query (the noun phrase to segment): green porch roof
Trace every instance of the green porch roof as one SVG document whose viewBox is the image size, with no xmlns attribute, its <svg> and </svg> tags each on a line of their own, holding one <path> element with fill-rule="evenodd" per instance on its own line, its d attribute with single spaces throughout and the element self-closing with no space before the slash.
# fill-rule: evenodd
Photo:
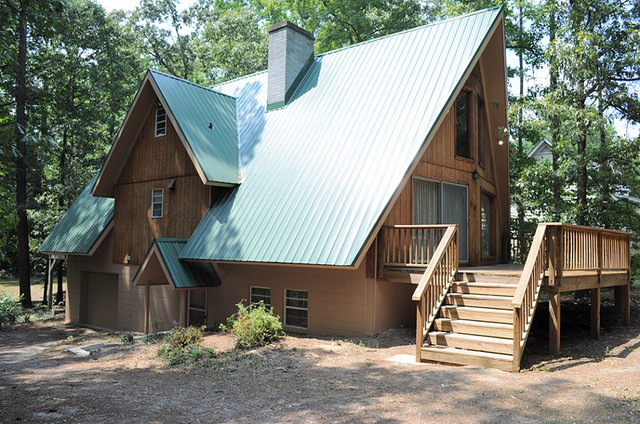
<svg viewBox="0 0 640 424">
<path fill-rule="evenodd" d="M 150 75 L 156 85 L 161 96 L 178 126 L 177 130 L 183 134 L 194 157 L 209 183 L 238 184 L 238 142 L 236 124 L 236 99 L 212 90 L 154 70 L 149 70 Z"/>
<path fill-rule="evenodd" d="M 157 254 L 160 262 L 168 274 L 167 276 L 175 288 L 180 289 L 218 286 L 221 282 L 212 265 L 206 262 L 188 262 L 179 259 L 180 253 L 186 244 L 187 239 L 167 238 L 155 238 L 141 266 L 134 277 L 132 282 L 136 283 L 138 279 L 145 271 L 150 255 Z"/>
<path fill-rule="evenodd" d="M 39 248 L 38 251 L 42 253 L 77 254 L 89 254 L 103 233 L 112 222 L 114 214 L 114 199 L 108 198 L 100 198 L 91 196 L 91 192 L 97 179 L 97 174 L 81 193 Z"/>
<path fill-rule="evenodd" d="M 317 56 L 286 107 L 265 113 L 267 73 L 260 73 L 214 87 L 219 91 L 237 98 L 242 185 L 229 191 L 210 208 L 181 253 L 182 259 L 345 266 L 354 266 L 364 249 L 420 155 L 491 37 L 502 23 L 502 8 L 492 8 L 399 33 Z"/>
</svg>

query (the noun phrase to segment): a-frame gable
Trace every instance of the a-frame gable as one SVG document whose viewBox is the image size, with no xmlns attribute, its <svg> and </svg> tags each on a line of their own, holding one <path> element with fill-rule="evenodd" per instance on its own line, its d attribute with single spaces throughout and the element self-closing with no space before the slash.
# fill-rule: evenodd
<svg viewBox="0 0 640 424">
<path fill-rule="evenodd" d="M 92 194 L 99 197 L 113 197 L 115 186 L 124 168 L 150 112 L 157 103 L 165 109 L 168 121 L 176 131 L 203 184 L 225 186 L 238 184 L 238 156 L 235 99 L 207 88 L 154 71 L 149 70 L 145 76 L 96 182 Z"/>
</svg>

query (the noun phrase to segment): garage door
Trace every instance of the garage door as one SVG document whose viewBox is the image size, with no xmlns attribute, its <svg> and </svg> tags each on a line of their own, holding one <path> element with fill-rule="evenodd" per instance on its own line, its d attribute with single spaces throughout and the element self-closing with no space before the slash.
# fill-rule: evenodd
<svg viewBox="0 0 640 424">
<path fill-rule="evenodd" d="M 93 326 L 111 329 L 117 329 L 117 309 L 118 287 L 118 274 L 113 274 L 88 272 L 84 274 L 83 290 L 84 292 L 84 317 L 83 322 Z"/>
</svg>

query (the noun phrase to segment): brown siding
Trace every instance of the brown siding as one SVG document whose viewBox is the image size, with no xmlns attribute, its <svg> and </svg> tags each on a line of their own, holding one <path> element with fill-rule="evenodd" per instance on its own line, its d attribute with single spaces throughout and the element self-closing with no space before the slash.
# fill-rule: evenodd
<svg viewBox="0 0 640 424">
<path fill-rule="evenodd" d="M 219 264 L 218 269 L 222 282 L 221 286 L 209 289 L 208 300 L 208 325 L 215 327 L 235 312 L 235 304 L 241 300 L 249 298 L 251 285 L 271 288 L 271 299 L 274 312 L 282 318 L 284 315 L 284 289 L 304 290 L 309 292 L 308 333 L 319 335 L 341 335 L 346 336 L 372 334 L 376 331 L 374 320 L 375 281 L 366 277 L 364 264 L 358 270 L 238 264 Z M 295 330 L 284 328 L 290 332 Z"/>
<path fill-rule="evenodd" d="M 403 188 L 396 202 L 392 208 L 385 222 L 386 225 L 413 224 L 413 208 L 412 199 L 413 177 L 420 177 L 466 185 L 469 193 L 469 259 L 471 264 L 482 264 L 481 251 L 480 205 L 481 191 L 491 196 L 496 196 L 496 190 L 491 151 L 494 147 L 488 136 L 488 132 L 480 132 L 476 131 L 478 119 L 488 119 L 478 115 L 477 96 L 484 96 L 484 90 L 482 86 L 480 70 L 476 67 L 464 86 L 473 90 L 472 100 L 471 133 L 471 151 L 472 159 L 456 157 L 455 152 L 455 112 L 453 106 L 448 112 L 415 169 L 412 176 Z M 477 138 L 483 136 L 487 151 L 485 157 L 485 166 L 478 165 L 478 142 L 482 141 Z M 494 232 L 494 251 L 500 252 L 500 240 L 501 228 L 496 228 Z M 503 205 L 502 213 L 509 213 L 508 205 Z M 473 178 L 474 171 L 478 171 L 479 176 L 478 180 Z M 494 203 L 495 214 L 499 206 Z M 485 103 L 485 109 L 491 106 Z M 502 222 L 494 219 L 494 223 Z M 508 178 L 507 174 L 502 178 Z"/>
<path fill-rule="evenodd" d="M 115 190 L 115 215 L 113 261 L 117 263 L 125 263 L 127 256 L 131 257 L 130 264 L 140 264 L 154 237 L 169 237 L 188 238 L 202 218 L 208 207 L 210 191 L 201 181 L 173 127 L 167 121 L 167 136 L 154 138 L 155 112 L 149 114 L 138 140 L 123 170 Z M 164 209 L 162 218 L 151 218 L 151 193 L 154 188 L 164 188 Z M 169 181 L 175 177 L 175 189 L 168 189 Z"/>
</svg>

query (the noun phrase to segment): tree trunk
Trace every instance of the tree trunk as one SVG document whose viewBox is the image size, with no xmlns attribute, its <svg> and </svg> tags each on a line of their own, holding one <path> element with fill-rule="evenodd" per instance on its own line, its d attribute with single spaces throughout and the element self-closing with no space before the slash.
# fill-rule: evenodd
<svg viewBox="0 0 640 424">
<path fill-rule="evenodd" d="M 553 206 L 551 209 L 552 220 L 561 222 L 562 198 L 561 194 L 562 190 L 560 179 L 558 175 L 559 165 L 559 161 L 558 146 L 560 138 L 560 124 L 559 119 L 556 113 L 552 111 L 551 118 L 551 132 L 552 138 L 551 142 L 553 179 L 552 184 Z M 555 0 L 552 0 L 552 6 L 549 21 L 549 37 L 551 43 L 556 39 L 556 9 Z M 553 94 L 557 89 L 558 72 L 553 61 L 550 65 L 550 90 Z"/>
<path fill-rule="evenodd" d="M 519 47 L 518 51 L 519 65 L 519 77 L 520 81 L 518 121 L 518 149 L 517 154 L 522 157 L 523 155 L 523 139 L 522 135 L 523 115 L 524 80 L 523 42 L 523 8 L 520 4 L 519 11 L 519 39 L 518 43 Z M 517 237 L 518 251 L 517 253 L 519 257 L 517 258 L 519 262 L 524 262 L 529 249 L 525 249 L 525 237 L 526 237 L 524 225 L 525 217 L 525 212 L 521 198 L 517 195 L 516 200 L 517 219 L 518 221 Z"/>
<path fill-rule="evenodd" d="M 587 225 L 586 213 L 587 209 L 587 168 L 586 147 L 588 126 L 583 116 L 585 109 L 585 99 L 580 99 L 576 104 L 578 116 L 577 153 L 578 157 L 577 178 L 577 194 L 576 198 L 578 209 L 576 219 L 577 225 Z"/>
<path fill-rule="evenodd" d="M 32 307 L 30 288 L 30 264 L 28 239 L 29 235 L 27 216 L 27 186 L 26 145 L 24 137 L 26 132 L 26 68 L 28 0 L 21 0 L 18 15 L 18 54 L 16 80 L 16 147 L 17 151 L 16 160 L 16 199 L 18 222 L 17 230 L 18 248 L 19 286 L 21 298 L 22 307 L 28 308 Z"/>
</svg>

